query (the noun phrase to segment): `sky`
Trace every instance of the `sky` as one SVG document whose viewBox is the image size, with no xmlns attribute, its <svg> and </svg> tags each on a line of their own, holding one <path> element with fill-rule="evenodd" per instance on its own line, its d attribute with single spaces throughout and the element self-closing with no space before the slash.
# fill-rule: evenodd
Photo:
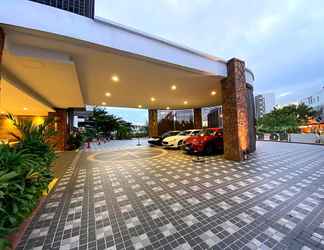
<svg viewBox="0 0 324 250">
<path fill-rule="evenodd" d="M 318 91 L 324 86 L 324 0 L 247 0 L 243 1 L 231 0 L 148 0 L 135 1 L 131 0 L 96 0 L 96 15 L 100 16 L 113 21 L 201 51 L 221 58 L 228 59 L 235 57 L 242 59 L 247 63 L 247 67 L 253 71 L 256 79 L 254 85 L 255 94 L 271 92 L 275 93 L 277 103 L 282 105 L 297 101 L 301 98 Z M 129 119 L 142 117 L 146 119 L 147 111 L 134 110 L 128 114 Z"/>
</svg>

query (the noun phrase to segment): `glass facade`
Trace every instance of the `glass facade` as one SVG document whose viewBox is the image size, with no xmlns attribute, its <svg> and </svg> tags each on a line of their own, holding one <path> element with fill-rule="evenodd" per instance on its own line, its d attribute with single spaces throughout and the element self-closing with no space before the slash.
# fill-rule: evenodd
<svg viewBox="0 0 324 250">
<path fill-rule="evenodd" d="M 187 109 L 185 110 L 159 110 L 158 113 L 158 133 L 161 134 L 168 131 L 173 130 L 180 130 L 193 129 L 194 127 L 194 117 L 193 110 L 191 109 Z"/>
<path fill-rule="evenodd" d="M 31 0 L 29 1 L 37 2 L 43 4 L 49 5 L 50 6 L 68 11 L 73 13 L 91 18 L 95 17 L 94 16 L 94 1 L 96 0 Z"/>
<path fill-rule="evenodd" d="M 216 128 L 222 128 L 223 126 L 223 121 L 222 106 L 217 106 L 213 107 L 210 107 L 202 108 L 202 119 L 203 127 Z"/>
</svg>

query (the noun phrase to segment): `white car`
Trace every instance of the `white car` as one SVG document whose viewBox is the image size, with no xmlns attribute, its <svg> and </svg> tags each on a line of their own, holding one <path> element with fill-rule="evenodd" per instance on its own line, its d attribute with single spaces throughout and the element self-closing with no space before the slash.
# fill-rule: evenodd
<svg viewBox="0 0 324 250">
<path fill-rule="evenodd" d="M 162 143 L 162 147 L 163 146 L 167 148 L 179 148 L 184 145 L 183 144 L 185 140 L 192 136 L 198 135 L 201 130 L 195 129 L 191 130 L 188 130 L 182 131 L 178 134 L 174 136 L 166 137 L 168 138 L 163 139 Z"/>
</svg>

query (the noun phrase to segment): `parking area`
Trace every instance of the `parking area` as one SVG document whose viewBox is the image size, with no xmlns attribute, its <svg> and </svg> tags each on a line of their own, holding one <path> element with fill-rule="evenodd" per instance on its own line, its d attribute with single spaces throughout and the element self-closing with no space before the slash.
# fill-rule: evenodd
<svg viewBox="0 0 324 250">
<path fill-rule="evenodd" d="M 192 161 L 193 157 L 174 150 L 166 150 L 154 147 L 130 147 L 114 150 L 102 149 L 79 153 L 73 164 L 68 169 L 44 206 L 34 219 L 24 236 L 17 249 L 179 249 L 324 249 L 324 148 L 320 146 L 265 142 L 259 142 L 256 153 L 252 154 L 249 159 L 241 163 L 224 160 L 222 156 L 208 156 L 201 162 Z"/>
</svg>

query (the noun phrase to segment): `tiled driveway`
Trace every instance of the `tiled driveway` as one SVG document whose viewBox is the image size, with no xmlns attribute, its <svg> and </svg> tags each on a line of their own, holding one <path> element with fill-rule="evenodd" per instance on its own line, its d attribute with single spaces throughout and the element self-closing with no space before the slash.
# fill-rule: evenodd
<svg viewBox="0 0 324 250">
<path fill-rule="evenodd" d="M 305 145 L 264 142 L 258 144 L 257 153 L 247 161 L 239 163 L 224 160 L 221 156 L 207 157 L 204 162 L 193 162 L 191 157 L 175 151 L 141 148 L 133 150 L 90 152 L 82 153 L 78 162 L 68 170 L 42 210 L 37 216 L 26 233 L 18 249 L 206 249 L 324 249 L 324 147 Z"/>
</svg>

